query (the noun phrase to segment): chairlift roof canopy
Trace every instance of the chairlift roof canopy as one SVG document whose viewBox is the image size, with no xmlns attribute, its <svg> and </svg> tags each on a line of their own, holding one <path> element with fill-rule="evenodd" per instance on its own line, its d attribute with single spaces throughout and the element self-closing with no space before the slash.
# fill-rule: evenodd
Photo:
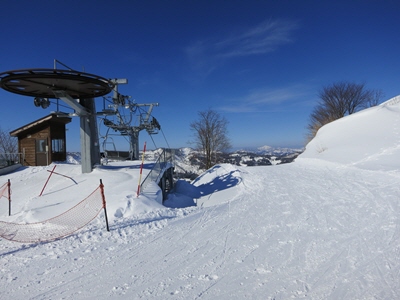
<svg viewBox="0 0 400 300">
<path fill-rule="evenodd" d="M 0 87 L 10 92 L 27 96 L 49 98 L 57 98 L 53 91 L 64 91 L 71 97 L 75 99 L 96 98 L 110 93 L 115 85 L 109 80 L 99 76 L 74 70 L 46 69 L 24 69 L 22 70 L 16 70 L 0 73 Z"/>
</svg>

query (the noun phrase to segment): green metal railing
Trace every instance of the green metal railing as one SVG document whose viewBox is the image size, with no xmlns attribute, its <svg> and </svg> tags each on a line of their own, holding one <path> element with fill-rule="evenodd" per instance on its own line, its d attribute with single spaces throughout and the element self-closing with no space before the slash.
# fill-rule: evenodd
<svg viewBox="0 0 400 300">
<path fill-rule="evenodd" d="M 140 186 L 141 186 L 141 191 L 144 191 L 150 182 L 154 182 L 158 184 L 161 178 L 164 173 L 164 171 L 174 166 L 174 157 L 175 153 L 174 149 L 163 149 L 162 153 L 160 154 L 151 170 L 142 182 Z"/>
</svg>

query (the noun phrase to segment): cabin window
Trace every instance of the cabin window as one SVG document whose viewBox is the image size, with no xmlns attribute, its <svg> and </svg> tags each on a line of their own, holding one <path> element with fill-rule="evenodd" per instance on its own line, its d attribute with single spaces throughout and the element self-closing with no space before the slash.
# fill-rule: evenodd
<svg viewBox="0 0 400 300">
<path fill-rule="evenodd" d="M 43 153 L 48 151 L 47 146 L 47 140 L 45 139 L 36 139 L 36 152 L 39 153 Z"/>
<path fill-rule="evenodd" d="M 55 153 L 61 153 L 65 152 L 65 143 L 63 139 L 53 139 L 52 142 L 52 152 Z"/>
</svg>

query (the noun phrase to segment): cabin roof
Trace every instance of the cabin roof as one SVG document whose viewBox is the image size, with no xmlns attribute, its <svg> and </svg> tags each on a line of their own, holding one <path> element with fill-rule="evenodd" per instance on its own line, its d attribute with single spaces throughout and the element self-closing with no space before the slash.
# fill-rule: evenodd
<svg viewBox="0 0 400 300">
<path fill-rule="evenodd" d="M 44 125 L 48 123 L 51 124 L 58 123 L 67 124 L 71 122 L 72 120 L 70 117 L 66 116 L 61 116 L 54 113 L 51 113 L 51 114 L 23 126 L 10 132 L 10 136 L 13 136 L 17 137 L 26 133 L 34 131 L 36 128 L 40 128 Z"/>
</svg>

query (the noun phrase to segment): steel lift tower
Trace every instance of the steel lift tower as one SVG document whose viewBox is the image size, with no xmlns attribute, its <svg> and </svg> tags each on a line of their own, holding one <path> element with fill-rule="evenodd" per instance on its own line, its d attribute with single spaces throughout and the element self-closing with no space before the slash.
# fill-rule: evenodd
<svg viewBox="0 0 400 300">
<path fill-rule="evenodd" d="M 127 83 L 127 79 L 115 79 L 110 81 L 114 83 L 112 102 L 110 106 L 97 114 L 110 115 L 115 116 L 115 120 L 112 121 L 106 118 L 103 119 L 104 125 L 113 130 L 118 131 L 120 135 L 129 137 L 130 148 L 129 155 L 129 159 L 139 159 L 139 135 L 140 131 L 145 130 L 150 134 L 157 133 L 161 128 L 158 122 L 151 114 L 154 107 L 159 105 L 159 103 L 138 104 L 130 100 L 130 97 L 122 95 L 118 92 L 118 85 Z M 136 114 L 138 110 L 141 111 L 137 125 L 132 125 L 134 115 Z M 124 118 L 122 110 L 128 111 L 128 118 Z M 106 156 L 108 152 L 104 149 Z M 144 111 L 143 108 L 147 108 L 147 111 Z"/>
</svg>

